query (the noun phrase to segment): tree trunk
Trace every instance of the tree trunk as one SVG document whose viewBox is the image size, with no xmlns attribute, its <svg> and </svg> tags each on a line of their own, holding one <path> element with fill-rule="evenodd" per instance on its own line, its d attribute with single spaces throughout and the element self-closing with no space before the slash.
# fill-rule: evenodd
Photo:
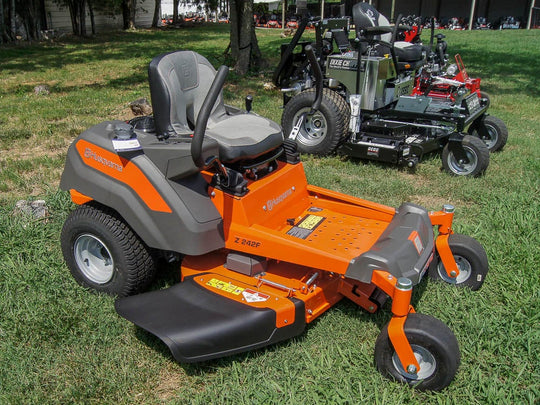
<svg viewBox="0 0 540 405">
<path fill-rule="evenodd" d="M 4 36 L 5 31 L 4 20 L 4 5 L 3 0 L 0 0 L 0 43 L 8 42 L 7 41 L 7 40 Z"/>
<path fill-rule="evenodd" d="M 29 40 L 32 39 L 38 40 L 41 39 L 41 22 L 42 22 L 40 0 L 30 0 L 25 8 L 24 5 L 19 11 L 19 13 L 23 18 Z"/>
<path fill-rule="evenodd" d="M 70 1 L 68 5 L 68 9 L 69 9 L 72 26 L 72 30 L 74 35 L 80 35 L 79 22 L 79 5 L 77 1 Z"/>
<path fill-rule="evenodd" d="M 231 56 L 236 62 L 235 69 L 238 74 L 242 75 L 246 74 L 251 67 L 259 67 L 262 61 L 262 56 L 258 44 L 255 32 L 255 27 L 253 19 L 253 0 L 233 0 L 230 2 L 231 44 Z"/>
<path fill-rule="evenodd" d="M 178 16 L 179 0 L 173 0 L 173 23 L 174 25 L 178 24 L 179 20 Z"/>
<path fill-rule="evenodd" d="M 153 18 L 152 22 L 152 26 L 153 28 L 157 28 L 159 23 L 160 16 L 161 0 L 155 0 L 155 6 Z"/>
<path fill-rule="evenodd" d="M 231 55 L 232 59 L 236 61 L 238 59 L 239 47 L 239 21 L 240 13 L 237 7 L 238 2 L 243 0 L 232 0 L 230 6 L 230 13 L 229 17 L 230 29 L 230 43 Z"/>
<path fill-rule="evenodd" d="M 136 20 L 136 0 L 130 0 L 131 5 L 130 10 L 130 21 L 129 26 L 130 24 L 130 29 L 134 29 L 137 27 L 135 26 Z"/>
<path fill-rule="evenodd" d="M 93 8 L 92 4 L 92 0 L 88 0 L 88 6 L 91 24 L 91 29 L 92 35 L 95 35 L 96 33 L 95 21 Z"/>
<path fill-rule="evenodd" d="M 11 34 L 10 36 L 14 39 L 16 39 L 16 21 L 15 4 L 15 0 L 11 0 L 10 5 L 10 28 Z"/>
<path fill-rule="evenodd" d="M 136 0 L 123 0 L 122 3 L 123 25 L 124 29 L 135 29 L 135 18 L 136 4 Z"/>
<path fill-rule="evenodd" d="M 45 5 L 45 0 L 40 0 L 39 3 L 39 12 L 41 23 L 41 29 L 46 30 L 48 30 L 49 29 L 47 19 Z"/>
<path fill-rule="evenodd" d="M 251 30 L 252 22 L 245 16 L 251 14 L 251 21 L 252 19 L 252 1 L 243 0 L 239 9 L 241 17 L 239 23 L 239 38 L 238 43 L 239 45 L 237 61 L 235 67 L 236 72 L 241 75 L 245 75 L 250 68 L 252 44 Z"/>
<path fill-rule="evenodd" d="M 79 25 L 80 31 L 79 35 L 83 37 L 86 36 L 86 0 L 81 0 L 79 7 Z"/>
</svg>

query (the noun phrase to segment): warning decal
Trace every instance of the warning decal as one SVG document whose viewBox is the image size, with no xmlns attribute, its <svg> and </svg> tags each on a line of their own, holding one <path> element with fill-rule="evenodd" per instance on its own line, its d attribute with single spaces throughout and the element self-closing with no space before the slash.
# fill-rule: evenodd
<svg viewBox="0 0 540 405">
<path fill-rule="evenodd" d="M 304 217 L 301 221 L 290 229 L 287 234 L 298 238 L 305 239 L 324 221 L 325 217 L 309 214 Z"/>
<path fill-rule="evenodd" d="M 242 294 L 246 301 L 250 303 L 257 302 L 263 302 L 267 301 L 270 297 L 269 295 L 256 291 L 249 289 L 245 289 L 242 293 Z"/>
<path fill-rule="evenodd" d="M 226 282 L 219 280 L 215 278 L 213 278 L 207 282 L 206 285 L 210 286 L 223 291 L 228 292 L 235 295 L 240 295 L 245 289 L 241 287 L 236 286 L 228 282 Z"/>
<path fill-rule="evenodd" d="M 419 255 L 421 255 L 421 254 L 424 249 L 422 242 L 419 235 L 416 231 L 413 231 L 409 236 L 409 238 L 408 239 L 412 241 Z"/>
</svg>

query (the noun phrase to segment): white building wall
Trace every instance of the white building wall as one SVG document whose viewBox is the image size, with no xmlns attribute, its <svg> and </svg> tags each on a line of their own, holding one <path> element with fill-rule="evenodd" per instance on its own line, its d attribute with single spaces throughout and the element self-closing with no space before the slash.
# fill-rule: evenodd
<svg viewBox="0 0 540 405">
<path fill-rule="evenodd" d="M 71 19 L 68 7 L 60 7 L 52 0 L 45 0 L 45 6 L 48 28 L 60 31 L 72 31 Z M 135 19 L 136 27 L 144 28 L 151 26 L 155 4 L 155 0 L 136 0 L 137 11 Z M 114 16 L 100 14 L 99 12 L 94 11 L 94 16 L 97 33 L 98 32 L 114 29 L 122 29 L 123 25 L 122 14 Z M 87 33 L 91 33 L 91 23 L 89 13 L 87 9 L 86 20 Z"/>
<path fill-rule="evenodd" d="M 165 16 L 165 15 L 172 16 L 173 12 L 173 0 L 162 0 L 161 5 L 162 15 Z M 193 12 L 197 12 L 197 6 L 193 4 L 186 4 L 181 2 L 180 1 L 178 11 L 179 15 L 183 15 L 187 13 Z"/>
</svg>

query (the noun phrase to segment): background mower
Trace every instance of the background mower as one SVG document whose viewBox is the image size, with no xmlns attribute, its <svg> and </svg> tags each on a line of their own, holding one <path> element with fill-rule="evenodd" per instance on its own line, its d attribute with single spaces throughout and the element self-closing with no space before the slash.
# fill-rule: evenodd
<svg viewBox="0 0 540 405">
<path fill-rule="evenodd" d="M 432 23 L 430 42 L 427 48 L 427 60 L 425 65 L 419 68 L 412 95 L 427 96 L 439 99 L 444 99 L 454 103 L 465 87 L 472 94 L 477 94 L 483 104 L 491 105 L 489 95 L 480 89 L 481 79 L 469 77 L 460 55 L 456 54 L 454 58 L 456 63 L 448 64 L 449 58 L 447 52 L 448 43 L 444 40 L 445 35 L 440 33 L 435 35 L 434 23 Z M 480 137 L 491 152 L 500 151 L 505 146 L 508 136 L 508 130 L 504 122 L 499 118 L 485 114 L 481 120 L 476 120 L 468 129 L 468 133 Z M 436 36 L 436 42 L 434 48 L 434 40 Z"/>
<path fill-rule="evenodd" d="M 282 58 L 274 74 L 274 83 L 284 91 L 284 108 L 282 123 L 285 133 L 296 141 L 301 152 L 324 155 L 337 151 L 355 157 L 415 167 L 428 153 L 442 150 L 443 168 L 451 174 L 477 176 L 483 173 L 489 165 L 489 150 L 479 138 L 465 133 L 466 128 L 483 128 L 487 109 L 487 101 L 469 93 L 461 84 L 454 100 L 438 99 L 425 96 L 412 96 L 416 70 L 425 64 L 424 50 L 421 45 L 393 41 L 400 26 L 390 27 L 387 20 L 367 3 L 358 3 L 352 8 L 356 34 L 354 42 L 349 40 L 349 18 L 321 20 L 317 23 L 315 47 L 319 63 L 309 65 L 304 48 L 311 42 L 300 40 L 307 18 L 303 20 L 291 43 L 282 46 Z M 323 86 L 322 99 L 318 109 L 312 110 L 316 84 Z"/>
<path fill-rule="evenodd" d="M 387 376 L 422 389 L 439 390 L 451 383 L 460 361 L 458 342 L 450 329 L 436 318 L 416 313 L 411 305 L 412 289 L 427 272 L 435 279 L 477 290 L 482 284 L 489 268 L 485 251 L 474 238 L 452 233 L 453 207 L 449 205 L 434 213 L 408 202 L 396 209 L 308 184 L 294 142 L 284 141 L 280 126 L 260 116 L 224 105 L 221 91 L 228 69 L 223 66 L 216 72 L 206 59 L 191 51 L 179 51 L 158 56 L 149 65 L 149 80 L 154 116 L 133 119 L 129 124 L 119 121 L 106 121 L 83 132 L 70 147 L 60 185 L 78 206 L 67 218 L 61 236 L 63 254 L 74 278 L 83 286 L 121 297 L 115 303 L 117 313 L 160 338 L 170 349 L 175 359 L 181 362 L 198 362 L 259 348 L 300 334 L 308 324 L 345 297 L 373 314 L 391 297 L 391 319 L 375 343 L 375 366 Z M 181 259 L 181 283 L 166 289 L 143 293 L 156 272 L 156 258 Z M 314 53 L 307 47 L 308 56 L 315 61 Z"/>
</svg>

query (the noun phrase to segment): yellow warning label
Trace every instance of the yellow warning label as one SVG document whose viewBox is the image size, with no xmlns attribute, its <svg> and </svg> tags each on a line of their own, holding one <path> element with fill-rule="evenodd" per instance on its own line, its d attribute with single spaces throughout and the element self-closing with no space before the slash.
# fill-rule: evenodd
<svg viewBox="0 0 540 405">
<path fill-rule="evenodd" d="M 239 295 L 246 289 L 234 285 L 229 282 L 225 282 L 214 278 L 212 278 L 205 284 L 218 289 L 235 295 Z"/>
<path fill-rule="evenodd" d="M 322 222 L 325 218 L 326 217 L 322 217 L 309 214 L 311 215 L 308 215 L 299 223 L 296 226 L 300 228 L 311 230 L 313 229 Z"/>
</svg>

